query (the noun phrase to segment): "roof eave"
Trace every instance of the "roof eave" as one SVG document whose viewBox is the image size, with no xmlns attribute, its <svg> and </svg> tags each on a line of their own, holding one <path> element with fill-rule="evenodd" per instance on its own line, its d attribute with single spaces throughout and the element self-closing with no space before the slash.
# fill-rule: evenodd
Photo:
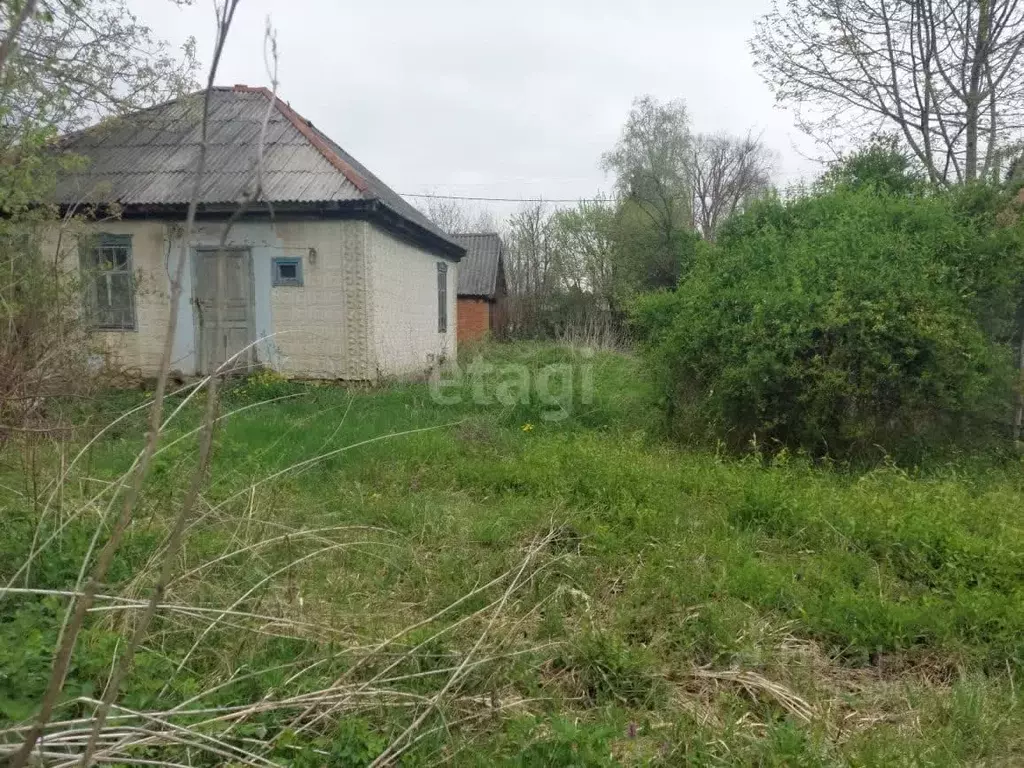
<svg viewBox="0 0 1024 768">
<path fill-rule="evenodd" d="M 458 292 L 457 297 L 461 299 L 480 299 L 488 301 L 496 301 L 496 294 L 486 294 L 470 292 Z"/>
<path fill-rule="evenodd" d="M 459 262 L 466 254 L 465 248 L 433 233 L 395 212 L 378 200 L 260 202 L 249 206 L 243 219 L 273 219 L 291 216 L 322 219 L 360 219 L 370 221 L 397 237 L 454 262 Z M 162 219 L 183 220 L 187 215 L 188 205 L 183 203 L 169 204 L 116 204 L 97 207 L 97 212 L 102 216 L 107 208 L 116 208 L 123 219 Z M 234 213 L 239 205 L 231 203 L 204 203 L 197 206 L 196 219 L 207 220 L 224 218 Z M 70 206 L 62 205 L 62 211 Z"/>
<path fill-rule="evenodd" d="M 466 248 L 446 238 L 439 236 L 427 229 L 399 214 L 378 199 L 373 199 L 369 219 L 390 233 L 434 252 L 453 262 L 460 262 L 466 255 Z"/>
</svg>

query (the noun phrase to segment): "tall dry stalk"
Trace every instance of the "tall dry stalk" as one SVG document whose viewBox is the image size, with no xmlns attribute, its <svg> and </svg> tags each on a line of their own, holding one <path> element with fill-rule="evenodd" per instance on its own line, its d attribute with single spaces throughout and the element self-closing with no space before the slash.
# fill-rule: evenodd
<svg viewBox="0 0 1024 768">
<path fill-rule="evenodd" d="M 74 611 L 64 631 L 35 723 L 26 736 L 21 748 L 11 759 L 11 768 L 23 768 L 50 718 L 63 686 L 77 639 L 87 613 L 119 547 L 132 516 L 159 440 L 165 394 L 171 366 L 178 317 L 176 312 L 182 292 L 182 278 L 187 263 L 188 244 L 194 230 L 196 213 L 201 193 L 209 144 L 208 137 L 208 122 L 211 94 L 220 60 L 239 0 L 227 0 L 217 11 L 217 35 L 203 103 L 200 145 L 190 203 L 176 269 L 171 276 L 169 311 L 159 371 L 149 418 L 149 428 L 142 455 L 135 469 L 130 488 L 125 495 L 120 514 L 98 558 L 95 568 L 80 597 L 74 603 Z"/>
<path fill-rule="evenodd" d="M 163 601 L 187 524 L 192 517 L 200 491 L 206 479 L 216 425 L 218 421 L 220 373 L 233 361 L 228 357 L 208 379 L 206 389 L 206 406 L 200 434 L 198 463 L 192 474 L 189 486 L 168 538 L 158 579 L 154 586 L 150 600 L 112 674 L 101 699 L 101 703 L 94 716 L 93 729 L 82 757 L 82 766 L 88 766 L 96 749 L 101 732 L 124 679 L 131 667 L 135 653 L 147 633 L 158 607 Z M 262 196 L 262 169 L 267 127 L 275 105 L 277 90 L 277 56 L 276 39 L 268 20 L 265 36 L 265 46 L 273 63 L 271 75 L 272 91 L 262 122 L 255 166 L 255 187 L 235 210 L 222 229 L 217 251 L 217 266 L 214 291 L 215 301 L 215 328 L 222 329 L 224 317 L 223 287 L 226 283 L 226 263 L 224 257 L 229 236 L 235 223 L 240 220 L 252 203 Z M 230 20 L 224 23 L 224 36 Z"/>
</svg>

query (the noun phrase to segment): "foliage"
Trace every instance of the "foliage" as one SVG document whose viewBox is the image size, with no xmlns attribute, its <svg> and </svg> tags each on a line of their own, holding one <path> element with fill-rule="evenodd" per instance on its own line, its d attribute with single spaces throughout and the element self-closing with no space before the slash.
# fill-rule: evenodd
<svg viewBox="0 0 1024 768">
<path fill-rule="evenodd" d="M 0 325 L 5 330 L 0 341 L 0 445 L 17 437 L 32 453 L 34 441 L 68 428 L 59 409 L 60 401 L 44 399 L 52 394 L 82 395 L 95 378 L 95 366 L 88 366 L 92 344 L 80 312 L 81 296 L 76 239 L 82 220 L 96 213 L 90 210 L 59 211 L 52 203 L 58 173 L 81 166 L 82 160 L 56 152 L 58 133 L 145 106 L 190 87 L 195 66 L 191 42 L 180 60 L 129 12 L 123 0 L 48 0 L 38 4 L 0 70 L 0 275 Z M 8 29 L 23 3 L 0 3 L 0 26 Z M 103 214 L 116 217 L 116 207 Z"/>
<path fill-rule="evenodd" d="M 565 289 L 592 293 L 595 301 L 609 308 L 614 308 L 617 298 L 617 281 L 622 267 L 616 263 L 617 250 L 616 207 L 614 199 L 600 197 L 592 201 L 582 201 L 574 207 L 556 210 L 551 217 L 552 236 L 556 257 L 556 267 L 560 283 Z"/>
<path fill-rule="evenodd" d="M 581 201 L 573 207 L 553 210 L 541 202 L 526 206 L 509 218 L 505 234 L 510 296 L 509 301 L 510 335 L 514 338 L 557 338 L 582 335 L 581 329 L 600 327 L 610 335 L 623 336 L 627 308 L 638 293 L 674 288 L 691 267 L 699 239 L 713 239 L 724 221 L 769 189 L 773 159 L 757 138 L 705 134 L 691 135 L 688 113 L 682 100 L 663 103 L 648 95 L 635 100 L 616 146 L 602 156 L 602 167 L 614 175 L 615 194 Z M 452 221 L 450 208 L 438 204 L 435 221 Z"/>
<path fill-rule="evenodd" d="M 156 718 L 185 702 L 196 712 L 255 705 L 246 718 L 196 723 L 207 716 L 182 713 L 172 739 L 134 748 L 139 758 L 211 766 L 226 760 L 199 747 L 211 737 L 286 765 L 364 765 L 423 711 L 431 712 L 402 763 L 483 765 L 1016 764 L 1022 759 L 1018 678 L 1024 661 L 1024 589 L 1021 534 L 1007 510 L 1019 509 L 1024 488 L 1019 460 L 1002 465 L 965 461 L 910 473 L 891 464 L 863 474 L 838 471 L 785 454 L 734 459 L 713 452 L 684 450 L 651 440 L 645 360 L 605 352 L 592 358 L 593 398 L 559 422 L 542 418 L 546 404 L 534 393 L 526 404 L 477 403 L 467 382 L 460 402 L 438 402 L 424 383 L 377 388 L 295 385 L 302 396 L 259 406 L 279 390 L 235 389 L 227 399 L 203 513 L 193 521 L 158 618 L 117 703 Z M 129 416 L 96 442 L 65 483 L 61 506 L 41 515 L 46 498 L 18 490 L 12 469 L 0 481 L 0 586 L 7 586 L 35 539 L 58 534 L 12 585 L 43 590 L 69 589 L 96 526 L 98 498 L 135 458 L 145 424 L 142 413 Z M 179 395 L 158 468 L 103 591 L 112 598 L 145 600 L 148 578 L 195 458 L 193 430 L 204 407 Z M 66 602 L 60 595 L 0 594 L 0 685 L 5 729 L 36 705 Z M 72 697 L 98 694 L 133 622 L 109 600 L 98 603 L 76 652 L 67 688 Z M 290 712 L 258 710 L 329 688 L 339 679 L 363 685 L 397 661 L 401 663 L 339 710 L 299 733 Z M 521 562 L 525 548 L 553 526 L 557 531 L 537 556 L 540 565 L 492 623 L 485 609 L 501 592 L 470 596 L 438 621 L 430 617 Z M 524 366 L 535 377 L 547 365 L 585 362 L 575 351 L 540 343 L 480 347 L 500 383 L 504 366 Z M 489 625 L 482 663 L 432 706 L 453 664 L 465 660 Z M 138 392 L 116 392 L 81 409 L 111 418 L 142 402 Z M 801 697 L 813 709 L 810 723 L 780 705 L 779 690 Z M 777 688 L 744 687 L 725 678 L 736 671 L 755 673 Z M 91 706 L 68 697 L 60 718 L 89 717 Z M 339 448 L 397 432 L 434 427 L 326 456 Z M 419 622 L 428 622 L 377 654 L 366 652 Z M 161 732 L 159 722 L 144 720 L 145 733 Z M 66 468 L 55 450 L 48 470 Z"/>
<path fill-rule="evenodd" d="M 649 95 L 635 99 L 617 145 L 601 158 L 605 170 L 614 173 L 619 197 L 623 202 L 618 215 L 620 261 L 627 291 L 658 289 L 674 285 L 682 273 L 679 256 L 681 243 L 692 233 L 693 191 L 691 182 L 692 140 L 688 113 L 682 99 L 663 103 Z"/>
<path fill-rule="evenodd" d="M 926 192 L 925 181 L 913 168 L 910 157 L 900 148 L 898 138 L 891 136 L 878 136 L 863 147 L 842 157 L 830 166 L 816 186 L 825 193 L 836 189 L 863 190 L 873 190 L 884 194 L 907 195 Z"/>
<path fill-rule="evenodd" d="M 1010 355 L 1003 341 L 1017 311 L 1022 274 L 1021 227 L 998 225 L 998 212 L 1009 203 L 999 195 L 989 196 L 972 216 L 967 211 L 978 192 L 897 196 L 876 185 L 846 184 L 865 156 L 857 156 L 852 165 L 831 174 L 835 190 L 782 203 L 778 198 L 761 202 L 726 225 L 717 247 L 704 247 L 693 272 L 673 298 L 660 296 L 639 304 L 637 326 L 647 335 L 649 355 L 660 371 L 664 395 L 676 427 L 722 439 L 735 448 L 757 443 L 843 457 L 914 448 L 954 435 L 963 440 L 982 432 L 995 436 L 1007 414 L 1010 397 Z"/>
<path fill-rule="evenodd" d="M 688 113 L 684 102 L 678 99 L 663 104 L 649 94 L 634 100 L 617 145 L 601 158 L 605 170 L 614 173 L 620 197 L 634 199 L 651 212 L 651 217 L 666 235 L 685 223 L 689 216 L 689 171 L 691 136 Z"/>
<path fill-rule="evenodd" d="M 0 78 L 0 130 L 5 148 L 11 146 L 26 131 L 43 126 L 63 132 L 78 129 L 112 115 L 125 114 L 193 90 L 196 67 L 194 38 L 188 41 L 178 55 L 133 15 L 125 0 L 45 0 L 21 31 L 16 52 L 9 59 Z M 0 28 L 10 29 L 10 19 L 20 11 L 21 2 L 0 5 Z"/>
</svg>

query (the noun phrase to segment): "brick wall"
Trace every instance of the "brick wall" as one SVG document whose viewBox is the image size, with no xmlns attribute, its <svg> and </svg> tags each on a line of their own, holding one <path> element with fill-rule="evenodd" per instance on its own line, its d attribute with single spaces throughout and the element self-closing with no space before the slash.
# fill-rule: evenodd
<svg viewBox="0 0 1024 768">
<path fill-rule="evenodd" d="M 286 375 L 314 378 L 366 379 L 371 375 L 367 337 L 365 302 L 365 253 L 366 223 L 358 221 L 280 222 L 274 227 L 281 255 L 302 257 L 303 286 L 271 286 L 270 293 L 276 358 L 274 367 Z M 268 263 L 260 263 L 259 269 L 271 269 Z"/>
<path fill-rule="evenodd" d="M 135 302 L 136 326 L 134 330 L 112 331 L 97 331 L 93 338 L 105 351 L 114 367 L 139 375 L 153 375 L 159 370 L 169 310 L 169 285 L 166 275 L 165 260 L 167 256 L 167 225 L 161 221 L 110 221 L 97 226 L 89 231 L 132 236 L 132 266 L 137 279 Z M 77 268 L 78 262 L 77 243 L 65 254 L 68 264 Z M 193 332 L 190 326 L 179 330 L 179 334 Z"/>
<path fill-rule="evenodd" d="M 440 358 L 454 358 L 457 320 L 456 292 L 457 282 L 457 264 L 397 238 L 373 225 L 368 224 L 368 304 L 371 314 L 371 336 L 375 353 L 377 375 L 399 375 L 424 372 Z M 438 331 L 437 263 L 447 263 L 448 326 L 445 334 Z"/>
<path fill-rule="evenodd" d="M 458 301 L 458 342 L 465 342 L 472 341 L 482 337 L 491 330 L 491 305 L 487 300 L 479 298 L 461 297 Z"/>
<path fill-rule="evenodd" d="M 289 376 L 316 378 L 373 379 L 378 376 L 423 372 L 441 357 L 454 358 L 456 352 L 457 304 L 457 264 L 448 260 L 448 332 L 438 333 L 437 264 L 446 260 L 399 239 L 364 221 L 241 222 L 234 227 L 227 247 L 247 247 L 252 257 L 256 354 L 259 361 Z M 96 339 L 114 359 L 117 366 L 151 376 L 158 371 L 167 319 L 170 309 L 168 263 L 175 263 L 181 246 L 181 223 L 137 220 L 105 223 L 93 230 L 131 235 L 133 269 L 140 278 L 136 300 L 137 330 L 96 333 Z M 178 329 L 173 354 L 173 367 L 191 376 L 197 369 L 191 258 L 182 279 L 183 294 L 178 307 Z M 271 286 L 271 259 L 281 256 L 298 258 L 302 261 L 303 286 Z M 197 226 L 188 248 L 217 246 L 222 224 L 209 221 Z"/>
</svg>

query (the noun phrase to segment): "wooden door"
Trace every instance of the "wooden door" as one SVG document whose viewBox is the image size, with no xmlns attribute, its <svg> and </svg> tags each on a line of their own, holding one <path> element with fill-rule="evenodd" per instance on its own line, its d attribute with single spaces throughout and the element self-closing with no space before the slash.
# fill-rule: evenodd
<svg viewBox="0 0 1024 768">
<path fill-rule="evenodd" d="M 198 342 L 199 372 L 205 374 L 213 373 L 223 366 L 223 373 L 244 373 L 250 370 L 255 360 L 254 348 L 255 332 L 251 254 L 248 249 L 197 249 L 194 257 L 193 292 Z M 219 266 L 222 266 L 221 304 L 221 321 L 218 327 L 216 298 Z"/>
</svg>

